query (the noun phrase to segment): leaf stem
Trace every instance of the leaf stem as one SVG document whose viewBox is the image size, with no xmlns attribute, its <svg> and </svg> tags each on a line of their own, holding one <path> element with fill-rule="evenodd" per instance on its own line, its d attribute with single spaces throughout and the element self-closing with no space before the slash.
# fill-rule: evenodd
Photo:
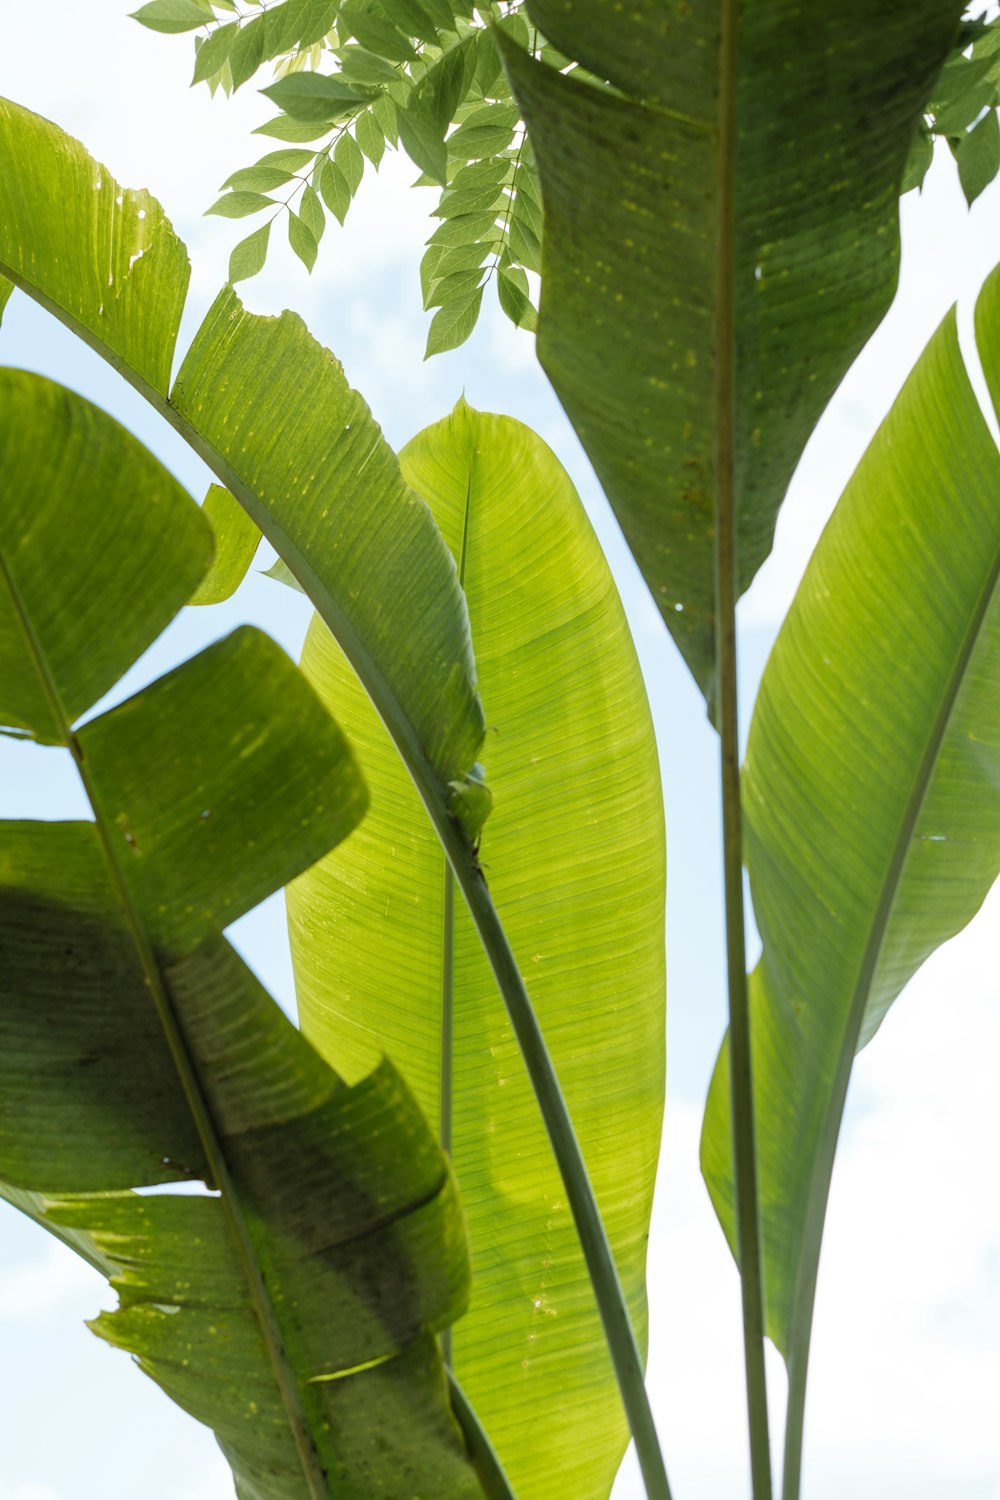
<svg viewBox="0 0 1000 1500">
<path fill-rule="evenodd" d="M 586 1170 L 581 1151 L 547 1046 L 514 956 L 480 870 L 457 824 L 449 818 L 445 827 L 429 807 L 491 965 L 540 1108 L 567 1195 L 602 1320 L 624 1407 L 635 1442 L 648 1500 L 672 1500 L 644 1380 L 643 1368 L 614 1259 Z"/>
<path fill-rule="evenodd" d="M 516 1500 L 516 1495 L 484 1428 L 450 1367 L 447 1371 L 449 1383 L 449 1394 L 453 1413 L 462 1432 L 471 1461 L 482 1486 L 485 1500 Z"/>
<path fill-rule="evenodd" d="M 758 1213 L 743 889 L 736 627 L 737 551 L 734 479 L 735 377 L 735 166 L 736 0 L 723 0 L 719 106 L 719 204 L 716 319 L 715 429 L 715 508 L 714 549 L 716 609 L 716 716 L 720 737 L 721 790 L 729 1018 L 729 1054 L 731 1083 L 736 1216 L 741 1288 L 753 1500 L 771 1500 L 772 1490 L 764 1353 L 763 1292 Z"/>
</svg>

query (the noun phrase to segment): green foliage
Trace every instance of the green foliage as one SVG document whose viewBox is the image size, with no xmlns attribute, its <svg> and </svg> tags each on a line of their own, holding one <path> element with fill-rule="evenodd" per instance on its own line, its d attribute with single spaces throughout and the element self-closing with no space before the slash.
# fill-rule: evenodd
<svg viewBox="0 0 1000 1500">
<path fill-rule="evenodd" d="M 486 953 L 551 1142 L 633 1432 L 660 1468 L 637 1348 L 623 1290 L 565 1102 L 524 981 L 490 895 L 476 851 L 491 801 L 475 756 L 485 733 L 473 668 L 467 610 L 455 564 L 425 502 L 406 485 L 394 455 L 333 357 L 315 343 L 296 317 L 264 318 L 247 314 L 230 286 L 222 290 L 194 337 L 168 395 L 169 370 L 188 277 L 187 257 L 154 200 L 122 191 L 109 173 L 56 127 L 13 104 L 0 100 L 0 273 L 41 303 L 115 366 L 207 462 L 313 600 L 369 694 L 423 800 Z M 409 1401 L 401 1366 L 382 1356 L 372 1379 L 417 1413 L 417 1433 L 401 1416 L 400 1447 L 387 1442 L 383 1460 L 354 1493 L 392 1492 L 401 1472 L 413 1484 L 426 1471 L 431 1493 L 466 1493 L 467 1466 L 441 1456 L 454 1435 L 433 1370 L 436 1356 L 427 1341 L 418 1401 Z M 456 1394 L 456 1406 L 488 1495 L 510 1500 L 506 1484 L 468 1405 Z M 229 900 L 258 867 L 253 857 L 244 871 L 219 856 L 197 871 L 199 881 L 225 877 Z M 166 764 L 152 775 L 155 785 L 175 789 L 182 760 L 171 758 L 172 736 L 160 733 Z M 313 1500 L 328 1492 L 309 1441 L 298 1445 Z M 324 1416 L 337 1444 L 363 1434 L 363 1424 Z M 83 1228 L 49 1220 L 76 1249 L 94 1243 Z M 339 1402 L 347 1403 L 354 1387 L 336 1371 L 322 1374 Z M 419 1270 L 433 1277 L 448 1260 L 426 1242 Z M 260 851 L 279 882 L 291 874 L 264 839 Z M 282 795 L 282 776 L 272 764 L 267 785 L 272 803 Z M 44 1219 L 44 1204 L 20 1189 L 19 1204 Z M 150 829 L 126 824 L 140 850 L 149 846 Z M 226 576 L 239 572 L 224 547 L 219 564 Z M 188 902 L 183 920 L 196 927 L 201 907 Z M 65 201 L 52 197 L 53 179 L 65 190 Z M 160 871 L 143 895 L 152 904 Z M 115 302 L 107 308 L 109 263 Z M 212 695 L 206 688 L 199 703 L 202 716 Z M 427 1316 L 436 1327 L 446 1320 L 444 1312 Z M 404 1217 L 389 1204 L 388 1223 Z M 203 854 L 215 847 L 203 833 Z"/>
<path fill-rule="evenodd" d="M 509 44 L 502 49 L 538 161 L 547 212 L 542 265 L 545 302 L 538 335 L 538 355 L 588 452 L 668 627 L 710 703 L 715 698 L 714 584 L 716 440 L 714 325 L 724 287 L 735 298 L 734 470 L 739 587 L 745 589 L 770 550 L 776 513 L 805 442 L 838 382 L 892 300 L 898 259 L 898 185 L 915 118 L 952 43 L 962 5 L 898 0 L 872 25 L 866 0 L 812 12 L 792 2 L 751 7 L 742 19 L 730 96 L 735 96 L 734 217 L 719 234 L 721 175 L 716 145 L 720 117 L 718 28 L 711 10 L 694 6 L 665 23 L 652 0 L 611 36 L 599 0 L 581 0 L 568 10 L 555 0 L 536 0 L 531 14 L 557 46 L 644 102 L 631 102 L 548 69 Z"/>
<path fill-rule="evenodd" d="M 464 1193 L 474 1268 L 470 1313 L 443 1345 L 522 1495 L 604 1500 L 631 1425 L 650 1500 L 671 1499 L 642 1384 L 645 1240 L 662 1100 L 662 826 L 649 711 L 609 575 L 566 477 L 543 445 L 519 425 L 459 408 L 395 458 L 337 364 L 292 316 L 255 318 L 224 288 L 169 385 L 187 258 L 153 200 L 126 193 L 56 128 L 8 105 L 0 114 L 0 275 L 37 298 L 121 369 L 219 475 L 201 513 L 98 412 L 28 376 L 6 377 L 9 463 L 40 526 L 15 528 L 0 621 L 8 727 L 73 749 L 96 815 L 93 825 L 14 825 L 3 873 L 19 926 L 13 1035 L 0 1064 L 0 1191 L 117 1279 L 123 1307 L 100 1327 L 218 1431 L 246 1496 L 513 1493 L 458 1386 L 451 1395 L 479 1480 L 456 1441 L 433 1337 L 461 1307 L 465 1271 L 450 1175 L 420 1113 L 435 1117 Z M 734 602 L 767 554 L 788 478 L 825 403 L 890 301 L 897 271 L 897 193 L 921 183 L 937 136 L 948 138 L 970 204 L 997 173 L 999 28 L 928 0 L 804 11 L 789 0 L 711 7 L 641 0 L 620 17 L 596 0 L 530 0 L 526 13 L 433 0 L 157 0 L 138 14 L 155 31 L 202 29 L 194 78 L 231 91 L 276 64 L 267 95 L 283 112 L 258 132 L 286 144 L 230 176 L 212 213 L 271 216 L 233 250 L 232 280 L 264 265 L 271 221 L 287 207 L 291 246 L 311 269 L 330 213 L 343 223 L 368 169 L 399 143 L 441 193 L 420 274 L 432 354 L 469 336 L 489 280 L 514 323 L 534 328 L 531 274 L 544 276 L 538 349 L 720 729 L 731 1025 L 705 1111 L 703 1171 L 741 1270 L 754 1499 L 771 1500 L 763 1321 L 789 1364 L 784 1500 L 799 1500 L 807 1354 L 825 1205 L 852 1059 L 926 954 L 970 919 L 1000 867 L 997 457 L 947 320 L 928 348 L 825 531 L 765 674 L 742 777 L 746 856 L 764 953 L 746 991 Z M 318 604 L 303 666 L 350 733 L 372 787 L 372 814 L 317 866 L 297 874 L 358 821 L 363 793 L 350 753 L 298 676 L 261 636 L 240 632 L 76 733 L 71 726 L 183 600 L 228 597 L 249 565 L 261 529 L 280 553 L 274 570 Z M 219 935 L 223 924 L 291 875 L 289 903 L 305 1037 L 289 1030 Z M 1000 270 L 977 308 L 978 351 L 1000 410 Z M 128 486 L 151 502 L 110 544 L 92 498 Z M 84 535 L 47 536 L 61 451 Z M 60 608 L 59 566 L 111 577 L 83 612 Z M 131 1187 L 199 1175 L 219 1199 L 136 1199 Z M 71 924 L 81 993 L 68 1007 L 55 935 Z M 142 528 L 179 503 L 166 566 Z M 364 1076 L 388 1044 L 420 1101 L 412 1104 L 389 1066 Z M 39 444 L 27 397 L 63 437 Z M 591 1158 L 602 1224 L 563 1096 Z M 140 1060 L 116 1043 L 107 994 Z M 176 1361 L 178 1328 L 200 1374 Z M 268 1416 L 248 1431 L 246 1399 Z"/>
<path fill-rule="evenodd" d="M 204 2 L 209 13 L 183 30 L 203 23 L 207 34 L 196 39 L 195 82 L 234 91 L 271 63 L 278 77 L 261 90 L 283 112 L 259 132 L 312 147 L 287 168 L 274 166 L 273 154 L 232 175 L 222 187 L 226 195 L 207 212 L 237 217 L 256 212 L 289 213 L 289 242 L 308 270 L 315 264 L 324 207 L 343 225 L 361 183 L 366 159 L 377 170 L 386 150 L 401 144 L 421 171 L 421 180 L 443 188 L 437 216 L 454 221 L 447 246 L 471 254 L 477 275 L 459 285 L 437 274 L 441 241 L 432 234 L 425 262 L 436 312 L 428 334 L 427 355 L 464 343 L 476 325 L 484 288 L 493 280 L 502 310 L 518 326 L 533 330 L 536 316 L 526 272 L 540 271 L 541 200 L 532 158 L 488 24 L 525 47 L 533 36 L 538 52 L 557 65 L 569 62 L 548 50 L 513 7 L 501 14 L 494 6 L 477 9 L 462 0 L 370 0 L 305 6 L 291 0 L 259 12 L 251 0 L 240 7 Z M 268 245 L 266 226 L 234 252 L 231 279 L 246 279 L 263 267 Z M 154 29 L 165 29 L 148 6 L 135 17 Z M 308 214 L 294 203 L 316 191 Z M 283 189 L 281 201 L 263 196 Z"/>
<path fill-rule="evenodd" d="M 365 403 L 348 385 L 339 364 L 290 313 L 277 320 L 247 315 L 232 290 L 222 292 L 193 340 L 167 404 L 170 369 L 189 276 L 186 252 L 152 197 L 120 187 L 109 172 L 55 126 L 8 102 L 0 114 L 0 273 L 40 300 L 114 363 L 184 435 L 299 576 L 387 716 L 410 743 L 409 757 L 429 786 L 441 788 L 472 769 L 483 735 L 483 713 L 476 694 L 466 609 L 450 557 L 426 506 L 416 502 Z"/>
<path fill-rule="evenodd" d="M 360 820 L 368 795 L 348 744 L 293 663 L 262 633 L 243 628 L 81 727 L 78 721 L 158 635 L 206 574 L 214 543 L 205 517 L 152 455 L 106 415 L 69 391 L 23 371 L 0 371 L 0 460 L 5 478 L 0 548 L 0 720 L 71 755 L 93 813 L 92 821 L 6 823 L 0 884 L 4 1003 L 0 1011 L 0 1184 L 110 1276 L 121 1305 L 91 1326 L 130 1354 L 176 1401 L 214 1429 L 242 1492 L 268 1500 L 345 1495 L 391 1494 L 399 1481 L 465 1500 L 481 1493 L 450 1417 L 433 1332 L 461 1313 L 469 1287 L 464 1232 L 451 1174 L 413 1098 L 389 1063 L 349 1090 L 284 1017 L 222 937 L 222 929 L 344 837 Z M 138 1195 L 133 1188 L 202 1180 L 212 1196 Z"/>
<path fill-rule="evenodd" d="M 1000 16 L 990 21 L 983 19 L 967 22 L 961 30 L 958 46 L 940 74 L 915 135 L 907 165 L 903 191 L 921 187 L 932 157 L 934 138 L 945 138 L 957 163 L 963 192 L 970 207 L 1000 169 L 1000 127 L 996 111 L 1000 105 Z"/>
<path fill-rule="evenodd" d="M 633 647 L 610 573 L 573 486 L 552 453 L 527 428 L 508 418 L 480 415 L 461 402 L 451 417 L 418 435 L 399 455 L 406 478 L 430 503 L 463 577 L 477 649 L 479 683 L 493 728 L 484 751 L 490 784 L 504 789 L 484 827 L 479 855 L 510 940 L 531 970 L 533 1003 L 552 1044 L 561 1083 L 581 1137 L 637 1330 L 645 1337 L 644 1269 L 663 1092 L 664 890 L 663 808 L 652 724 Z M 302 667 L 352 739 L 373 792 L 372 810 L 348 843 L 288 890 L 289 913 L 301 1019 L 306 1034 L 348 1079 L 363 1075 L 386 1047 L 451 1145 L 472 1245 L 474 1289 L 470 1311 L 453 1335 L 452 1365 L 498 1450 L 520 1500 L 598 1500 L 609 1492 L 628 1434 L 577 1234 L 500 998 L 470 918 L 449 892 L 444 861 L 413 787 L 373 709 L 322 623 L 313 622 Z"/>
<path fill-rule="evenodd" d="M 854 1052 L 871 1038 L 897 994 L 928 955 L 969 921 L 1000 870 L 1000 703 L 996 689 L 1000 652 L 1000 457 L 980 412 L 959 351 L 954 314 L 950 314 L 923 355 L 849 485 L 816 550 L 765 670 L 749 739 L 744 779 L 747 863 L 764 953 L 753 975 L 752 1014 L 768 1330 L 788 1361 L 793 1385 L 804 1382 L 819 1250 L 834 1152 Z M 725 1056 L 717 1066 L 706 1114 L 702 1158 L 710 1193 L 733 1244 L 732 1170 Z M 995 273 L 978 302 L 979 350 L 995 395 L 1000 396 L 1000 273 Z"/>
</svg>

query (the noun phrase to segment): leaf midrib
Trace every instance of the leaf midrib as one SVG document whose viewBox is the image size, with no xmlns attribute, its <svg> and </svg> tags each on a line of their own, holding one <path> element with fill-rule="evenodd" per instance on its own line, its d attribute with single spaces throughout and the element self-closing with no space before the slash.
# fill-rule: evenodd
<svg viewBox="0 0 1000 1500">
<path fill-rule="evenodd" d="M 266 1291 L 265 1279 L 236 1195 L 223 1149 L 184 1038 L 184 1034 L 137 907 L 121 867 L 87 764 L 48 662 L 0 542 L 0 572 L 14 606 L 16 617 L 55 723 L 72 757 L 94 816 L 94 823 L 112 882 L 189 1109 L 214 1183 L 219 1189 L 222 1205 L 303 1469 L 312 1500 L 328 1500 L 329 1490 L 299 1395 L 297 1381 L 288 1359 L 275 1312 Z"/>
</svg>

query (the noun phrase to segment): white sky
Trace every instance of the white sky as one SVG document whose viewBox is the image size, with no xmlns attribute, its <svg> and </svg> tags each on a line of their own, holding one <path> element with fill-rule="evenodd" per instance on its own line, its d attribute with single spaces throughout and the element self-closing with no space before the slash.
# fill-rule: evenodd
<svg viewBox="0 0 1000 1500">
<path fill-rule="evenodd" d="M 1000 1500 L 1000 1201 L 995 1187 L 998 1132 L 994 1058 L 1000 1056 L 999 901 L 996 893 L 971 928 L 927 963 L 857 1066 L 833 1193 L 820 1283 L 808 1424 L 804 1499 Z M 534 362 L 531 341 L 490 311 L 468 348 L 423 365 L 425 327 L 415 274 L 433 195 L 409 191 L 410 164 L 386 159 L 377 185 L 366 184 L 344 234 L 330 227 L 311 281 L 286 250 L 243 292 L 256 310 L 293 306 L 341 359 L 396 444 L 447 411 L 463 388 L 471 403 L 530 420 L 571 468 L 611 558 L 643 659 L 662 752 L 669 837 L 670 1088 L 663 1168 L 650 1245 L 652 1327 L 651 1390 L 677 1500 L 738 1500 L 747 1493 L 737 1279 L 696 1169 L 701 1102 L 724 1024 L 714 740 L 574 439 Z M 212 1439 L 81 1325 L 110 1299 L 98 1277 L 12 1211 L 0 1213 L 0 1500 L 230 1500 L 233 1487 Z M 55 0 L 45 7 L 5 5 L 0 91 L 64 124 L 126 184 L 147 186 L 160 198 L 192 253 L 195 318 L 221 285 L 239 225 L 199 216 L 229 172 L 255 159 L 247 130 L 270 113 L 250 91 L 231 104 L 189 91 L 190 39 L 160 40 L 125 18 L 123 0 Z M 747 703 L 811 547 L 850 472 L 941 314 L 960 296 L 964 317 L 1000 246 L 1000 189 L 995 185 L 967 215 L 949 162 L 937 163 L 922 197 L 904 200 L 904 270 L 898 303 L 842 388 L 804 457 L 779 524 L 776 551 L 741 608 Z M 13 299 L 0 334 L 0 359 L 46 372 L 83 391 L 139 431 L 197 494 L 206 482 L 203 470 L 108 369 L 20 298 Z M 174 627 L 142 665 L 147 677 L 243 617 L 257 619 L 294 650 L 307 612 L 288 592 L 252 579 L 232 606 Z M 0 811 L 53 815 L 55 795 L 73 812 L 73 791 L 38 758 L 2 761 L 0 787 L 18 800 Z M 274 901 L 239 925 L 239 942 L 280 997 L 290 996 L 280 908 Z M 640 1500 L 642 1486 L 627 1462 L 616 1500 Z M 774 1359 L 772 1408 L 780 1409 L 784 1374 Z"/>
</svg>

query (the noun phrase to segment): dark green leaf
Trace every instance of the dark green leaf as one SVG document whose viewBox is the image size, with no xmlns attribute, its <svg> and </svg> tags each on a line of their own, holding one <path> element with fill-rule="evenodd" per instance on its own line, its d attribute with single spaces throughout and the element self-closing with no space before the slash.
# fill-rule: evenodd
<svg viewBox="0 0 1000 1500">
<path fill-rule="evenodd" d="M 351 114 L 357 107 L 366 102 L 368 95 L 346 83 L 336 75 L 324 75 L 312 72 L 300 72 L 290 74 L 260 91 L 295 120 L 305 123 L 331 122 Z"/>
<path fill-rule="evenodd" d="M 214 12 L 208 0 L 151 0 L 131 16 L 147 28 L 166 34 L 180 33 L 192 30 L 214 20 Z"/>
<path fill-rule="evenodd" d="M 333 1472 L 344 1496 L 406 1490 L 469 1500 L 478 1492 L 448 1412 L 441 1365 L 431 1333 L 462 1311 L 467 1285 L 462 1223 L 449 1170 L 415 1102 L 388 1063 L 351 1090 L 329 1070 L 219 935 L 221 925 L 304 867 L 356 824 L 366 801 L 363 784 L 343 737 L 288 657 L 257 631 L 242 629 L 74 733 L 64 689 L 94 675 L 91 657 L 131 659 L 204 566 L 211 538 L 202 516 L 164 469 L 110 418 L 39 377 L 6 371 L 0 417 L 5 486 L 0 545 L 5 596 L 13 600 L 23 662 L 37 674 L 62 745 L 72 744 L 95 822 L 6 824 L 0 866 L 0 985 L 0 1176 L 18 1186 L 0 1191 L 113 1277 L 121 1308 L 98 1319 L 97 1332 L 133 1355 L 179 1404 L 215 1428 L 241 1493 L 267 1500 L 316 1500 Z M 130 1189 L 198 1178 L 213 1196 L 139 1195 Z M 108 653 L 104 630 L 132 645 Z"/>
<path fill-rule="evenodd" d="M 215 550 L 210 569 L 189 601 L 193 605 L 212 605 L 230 598 L 241 584 L 251 566 L 262 534 L 240 505 L 222 486 L 212 484 L 202 505 L 202 516 L 210 522 L 215 544 Z"/>
<path fill-rule="evenodd" d="M 527 276 L 519 266 L 508 269 L 499 269 L 498 274 L 498 297 L 502 309 L 515 325 L 534 333 L 537 326 L 537 313 L 530 300 Z"/>
<path fill-rule="evenodd" d="M 984 108 L 996 102 L 994 89 L 990 80 L 991 62 L 990 58 L 968 59 L 960 55 L 950 60 L 942 70 L 936 83 L 929 108 L 934 118 L 934 128 L 937 133 L 948 135 L 956 134 L 970 126 Z"/>
<path fill-rule="evenodd" d="M 1000 167 L 1000 128 L 996 111 L 991 109 L 971 131 L 960 139 L 955 151 L 961 185 L 969 206 L 995 178 Z"/>
<path fill-rule="evenodd" d="M 13 285 L 4 278 L 0 277 L 0 322 L 2 322 L 4 309 L 14 289 Z"/>
<path fill-rule="evenodd" d="M 292 249 L 311 273 L 318 254 L 318 246 L 316 238 L 311 229 L 295 212 L 289 210 L 288 237 Z"/>
<path fill-rule="evenodd" d="M 445 185 L 447 174 L 447 153 L 444 141 L 444 134 L 428 110 L 422 108 L 419 100 L 415 100 L 406 108 L 396 107 L 396 118 L 400 141 L 414 163 L 435 182 Z"/>
<path fill-rule="evenodd" d="M 810 9 L 792 0 L 742 7 L 733 87 L 736 238 L 719 243 L 719 28 L 716 8 L 693 5 L 669 16 L 656 4 L 632 10 L 628 26 L 611 26 L 602 0 L 533 0 L 532 17 L 552 44 L 630 96 L 625 99 L 536 63 L 501 37 L 505 62 L 528 126 L 545 196 L 544 287 L 537 353 L 584 443 L 663 615 L 695 677 L 711 700 L 714 689 L 714 585 L 715 323 L 720 267 L 731 264 L 737 349 L 734 454 L 741 592 L 770 551 L 776 514 L 804 444 L 837 385 L 892 300 L 898 269 L 898 190 L 914 130 L 956 34 L 962 0 L 896 0 L 875 19 L 868 0 Z M 511 234 L 511 254 L 530 268 L 531 258 Z"/>
<path fill-rule="evenodd" d="M 456 348 L 466 341 L 475 327 L 481 303 L 482 293 L 480 289 L 467 297 L 453 301 L 440 308 L 431 321 L 424 358 L 426 359 L 435 354 Z"/>
<path fill-rule="evenodd" d="M 932 163 L 934 148 L 932 135 L 921 120 L 915 133 L 907 161 L 901 188 L 901 195 L 915 189 L 922 188 L 925 176 Z"/>
<path fill-rule="evenodd" d="M 276 207 L 275 201 L 259 192 L 241 191 L 228 192 L 207 210 L 205 214 L 233 218 L 239 218 L 248 216 L 269 207 Z"/>
</svg>

